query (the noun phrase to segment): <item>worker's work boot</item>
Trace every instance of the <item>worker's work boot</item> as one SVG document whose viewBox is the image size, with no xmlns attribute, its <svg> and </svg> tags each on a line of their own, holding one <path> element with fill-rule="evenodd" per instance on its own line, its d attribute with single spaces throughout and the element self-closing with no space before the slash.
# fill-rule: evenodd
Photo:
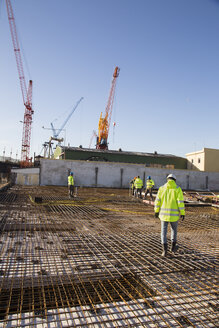
<svg viewBox="0 0 219 328">
<path fill-rule="evenodd" d="M 178 247 L 176 246 L 176 242 L 171 242 L 171 252 L 175 253 L 176 252 Z"/>
<path fill-rule="evenodd" d="M 163 250 L 161 257 L 162 255 L 162 257 L 166 257 L 167 255 L 167 244 L 162 244 Z"/>
</svg>

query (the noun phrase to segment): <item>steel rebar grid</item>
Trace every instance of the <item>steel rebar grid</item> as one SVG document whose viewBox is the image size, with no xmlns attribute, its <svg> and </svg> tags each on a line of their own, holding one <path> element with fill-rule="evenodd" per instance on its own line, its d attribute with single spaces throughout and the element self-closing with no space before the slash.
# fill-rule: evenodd
<svg viewBox="0 0 219 328">
<path fill-rule="evenodd" d="M 218 309 L 217 288 L 215 278 L 218 251 L 218 247 L 213 248 L 209 243 L 209 237 L 216 236 L 218 224 L 212 227 L 198 226 L 194 234 L 189 231 L 196 226 L 196 215 L 191 210 L 191 222 L 183 228 L 179 239 L 181 248 L 178 254 L 164 259 L 160 259 L 159 229 L 150 214 L 144 217 L 145 224 L 136 224 L 135 206 L 134 211 L 127 211 L 128 204 L 114 201 L 107 204 L 109 211 L 101 210 L 103 204 L 99 207 L 94 205 L 72 204 L 38 206 L 25 204 L 25 206 L 19 204 L 19 198 L 25 200 L 24 194 L 18 196 L 17 203 L 8 209 L 3 206 L 1 210 L 1 270 L 0 275 L 1 297 L 0 308 L 3 327 L 45 327 L 49 324 L 53 327 L 115 327 L 119 326 L 178 327 L 215 327 Z M 63 195 L 57 196 L 49 189 L 47 199 L 63 199 Z M 119 203 L 120 212 L 111 211 L 110 205 Z M 203 249 L 203 236 L 208 236 L 204 251 Z M 219 213 L 214 211 L 211 215 L 217 219 Z M 133 227 L 128 223 L 133 220 Z M 148 231 L 149 226 L 153 232 Z M 151 209 L 144 211 L 149 213 Z"/>
</svg>

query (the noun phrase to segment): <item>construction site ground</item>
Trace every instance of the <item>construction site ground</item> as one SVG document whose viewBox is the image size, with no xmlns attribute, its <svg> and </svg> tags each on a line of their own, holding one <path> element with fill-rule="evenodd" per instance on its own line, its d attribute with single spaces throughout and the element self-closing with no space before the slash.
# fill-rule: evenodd
<svg viewBox="0 0 219 328">
<path fill-rule="evenodd" d="M 0 328 L 23 327 L 49 328 L 80 327 L 219 327 L 218 315 L 219 307 L 217 276 L 218 278 L 219 230 L 219 208 L 210 206 L 186 206 L 186 217 L 184 221 L 179 220 L 178 233 L 178 251 L 173 255 L 170 251 L 165 259 L 161 257 L 160 233 L 160 220 L 154 217 L 153 206 L 143 203 L 142 200 L 131 197 L 126 189 L 78 188 L 75 199 L 68 199 L 67 187 L 29 187 L 16 185 L 0 192 Z M 170 230 L 167 231 L 170 245 Z"/>
</svg>

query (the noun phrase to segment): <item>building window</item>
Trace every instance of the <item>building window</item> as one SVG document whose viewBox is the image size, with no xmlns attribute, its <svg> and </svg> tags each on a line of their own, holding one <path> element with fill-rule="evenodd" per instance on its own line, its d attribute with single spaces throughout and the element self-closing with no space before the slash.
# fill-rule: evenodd
<svg viewBox="0 0 219 328">
<path fill-rule="evenodd" d="M 202 162 L 201 161 L 200 157 L 199 159 L 198 157 L 198 163 Z"/>
</svg>

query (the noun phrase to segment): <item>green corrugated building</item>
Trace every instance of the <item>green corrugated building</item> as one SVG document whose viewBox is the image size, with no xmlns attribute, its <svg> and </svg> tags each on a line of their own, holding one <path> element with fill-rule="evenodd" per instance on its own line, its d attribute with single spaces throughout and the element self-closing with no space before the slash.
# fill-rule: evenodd
<svg viewBox="0 0 219 328">
<path fill-rule="evenodd" d="M 121 163 L 144 164 L 148 167 L 166 168 L 177 169 L 187 169 L 187 160 L 188 159 L 168 154 L 158 154 L 157 152 L 151 153 L 133 152 L 123 151 L 120 149 L 117 151 L 113 150 L 109 150 L 91 149 L 79 147 L 67 147 L 57 146 L 54 152 L 54 159 L 78 160 L 91 161 L 119 162 Z"/>
</svg>

